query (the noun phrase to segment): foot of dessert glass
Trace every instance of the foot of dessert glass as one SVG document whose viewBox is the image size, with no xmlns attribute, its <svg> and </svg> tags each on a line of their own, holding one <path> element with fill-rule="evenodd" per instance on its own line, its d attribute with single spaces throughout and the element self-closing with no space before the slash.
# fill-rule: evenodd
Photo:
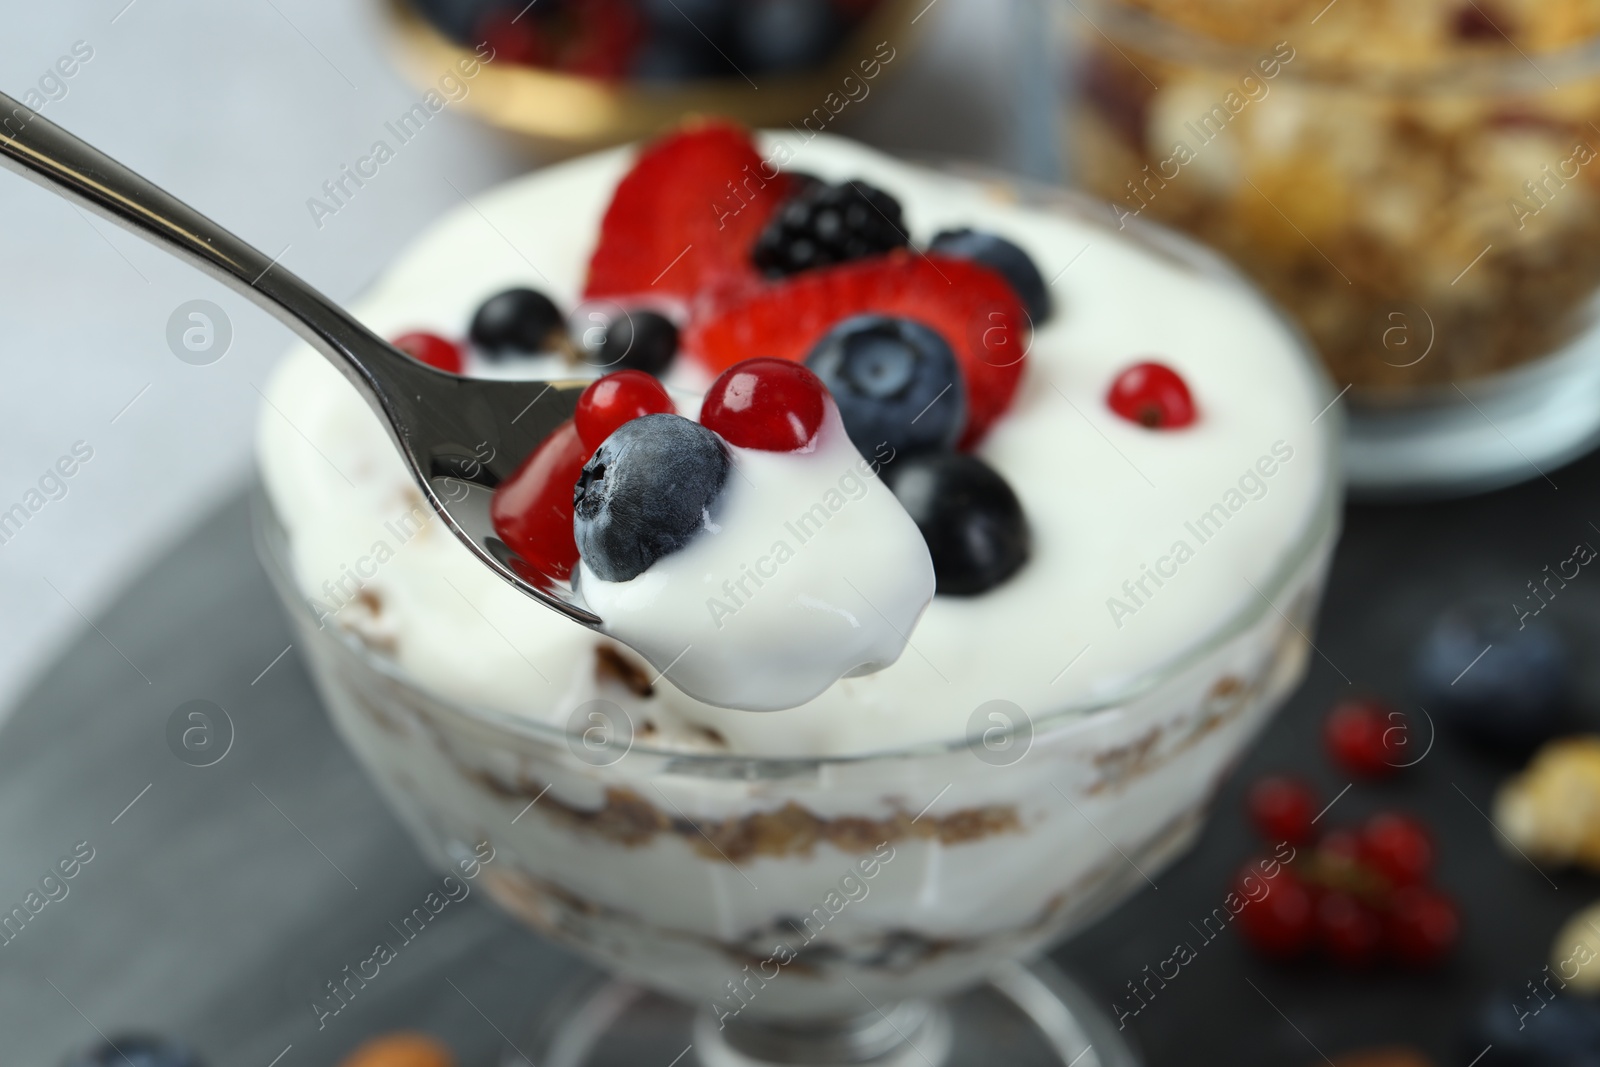
<svg viewBox="0 0 1600 1067">
<path fill-rule="evenodd" d="M 1003 1063 L 1015 1067 L 1138 1067 L 1141 1061 L 1112 1019 L 1081 987 L 1046 960 L 1026 965 L 1014 963 L 999 967 L 985 984 L 950 999 L 884 1005 L 845 1019 L 796 1025 L 720 1022 L 716 1012 L 693 1007 L 596 972 L 570 986 L 564 996 L 535 1012 L 522 1040 L 505 1050 L 501 1067 L 628 1067 L 659 1059 L 679 1067 L 936 1067 L 964 1063 Z"/>
</svg>

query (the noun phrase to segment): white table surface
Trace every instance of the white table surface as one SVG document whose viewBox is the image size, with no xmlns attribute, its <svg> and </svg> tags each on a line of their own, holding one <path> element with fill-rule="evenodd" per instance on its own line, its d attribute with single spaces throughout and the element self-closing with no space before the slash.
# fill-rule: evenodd
<svg viewBox="0 0 1600 1067">
<path fill-rule="evenodd" d="M 0 397 L 0 512 L 18 502 L 79 441 L 94 453 L 0 551 L 0 709 L 8 708 L 58 649 L 164 548 L 247 481 L 258 389 L 290 340 L 283 327 L 227 290 L 142 242 L 9 174 L 0 174 Z M 428 221 L 467 195 L 541 162 L 526 146 L 448 109 L 319 231 L 305 202 L 419 96 L 390 66 L 374 0 L 79 0 L 73 4 L 19 4 L 0 43 L 0 89 L 20 98 L 75 48 L 93 52 L 41 111 L 253 242 L 338 301 L 354 298 Z M 1029 0 L 935 0 L 921 17 L 923 36 L 902 70 L 840 124 L 840 130 L 892 149 L 989 161 L 1038 174 L 1056 159 L 1047 83 L 1029 61 Z M 165 343 L 166 320 L 179 305 L 197 298 L 215 301 L 233 321 L 232 347 L 218 363 L 194 367 L 175 358 Z M 145 686 L 139 666 L 130 662 L 129 685 Z"/>
</svg>

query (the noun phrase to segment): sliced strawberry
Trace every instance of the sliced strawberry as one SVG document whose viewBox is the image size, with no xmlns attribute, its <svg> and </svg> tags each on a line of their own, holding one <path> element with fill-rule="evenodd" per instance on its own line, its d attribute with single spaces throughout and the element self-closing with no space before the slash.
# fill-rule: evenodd
<svg viewBox="0 0 1600 1067">
<path fill-rule="evenodd" d="M 588 298 L 635 296 L 643 294 L 677 296 L 687 301 L 708 290 L 753 283 L 758 276 L 750 261 L 750 249 L 770 216 L 786 195 L 792 180 L 762 160 L 744 129 L 722 122 L 707 122 L 672 133 L 643 148 L 631 171 L 619 182 L 601 225 L 599 242 L 591 260 L 585 294 Z"/>
<path fill-rule="evenodd" d="M 1020 379 L 1027 340 L 1027 316 L 1015 293 L 1000 274 L 972 261 L 900 252 L 800 273 L 783 282 L 736 295 L 689 325 L 683 348 L 715 373 L 745 359 L 764 355 L 802 361 L 823 334 L 843 318 L 864 313 L 880 313 L 919 320 L 943 334 L 960 361 L 968 393 L 968 421 L 959 443 L 964 449 L 975 444 L 1009 404 Z"/>
</svg>

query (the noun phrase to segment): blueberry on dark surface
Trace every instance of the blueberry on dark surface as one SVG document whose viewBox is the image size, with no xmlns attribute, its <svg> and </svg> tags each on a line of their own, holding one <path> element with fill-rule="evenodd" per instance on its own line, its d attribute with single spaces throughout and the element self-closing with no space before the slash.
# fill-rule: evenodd
<svg viewBox="0 0 1600 1067">
<path fill-rule="evenodd" d="M 742 65 L 760 73 L 791 73 L 815 68 L 824 63 L 841 42 L 846 25 L 829 0 L 747 0 L 738 6 L 738 19 L 734 33 L 734 47 Z"/>
<path fill-rule="evenodd" d="M 1038 325 L 1049 318 L 1052 308 L 1047 285 L 1031 257 L 1015 243 L 992 233 L 964 228 L 944 231 L 935 236 L 929 250 L 954 257 L 971 260 L 992 268 L 1006 279 L 1025 306 L 1034 324 Z"/>
<path fill-rule="evenodd" d="M 475 313 L 468 333 L 472 344 L 486 356 L 496 356 L 545 352 L 558 345 L 565 331 L 565 321 L 561 312 L 547 296 L 532 289 L 514 288 L 494 295 L 484 302 Z"/>
<path fill-rule="evenodd" d="M 1569 657 L 1552 619 L 1521 618 L 1505 604 L 1471 603 L 1444 612 L 1425 635 L 1417 653 L 1414 670 L 1419 702 L 1438 718 L 1474 740 L 1527 748 L 1553 736 L 1563 728 Z"/>
<path fill-rule="evenodd" d="M 1468 1057 L 1478 1057 L 1478 1067 L 1600 1067 L 1600 1006 L 1593 1001 L 1559 994 L 1548 1000 L 1542 999 L 1526 985 L 1499 988 L 1484 1000 L 1462 1047 L 1472 1049 Z"/>
<path fill-rule="evenodd" d="M 106 1041 L 99 1041 L 68 1057 L 64 1062 L 64 1067 L 164 1067 L 203 1067 L 203 1062 L 194 1051 L 182 1043 L 149 1035 L 117 1035 Z"/>
<path fill-rule="evenodd" d="M 940 452 L 900 458 L 883 469 L 886 481 L 923 534 L 935 570 L 937 595 L 974 596 L 994 588 L 1015 574 L 1027 560 L 1031 544 L 1030 531 L 1017 496 L 1001 475 L 981 460 L 971 454 Z"/>
<path fill-rule="evenodd" d="M 656 312 L 634 309 L 610 321 L 590 361 L 608 371 L 632 369 L 659 376 L 671 364 L 678 349 L 679 331 L 672 321 Z"/>
<path fill-rule="evenodd" d="M 723 441 L 702 425 L 674 414 L 652 414 L 627 422 L 603 442 L 582 470 L 575 488 L 574 533 L 582 560 L 593 573 L 605 581 L 620 582 L 635 578 L 659 559 L 684 547 L 713 512 L 729 471 L 730 459 Z"/>
<path fill-rule="evenodd" d="M 835 185 L 819 182 L 802 184 L 781 206 L 757 239 L 752 255 L 755 265 L 768 276 L 777 277 L 808 269 L 878 255 L 909 244 L 899 202 L 889 194 L 866 183 L 853 180 Z"/>
<path fill-rule="evenodd" d="M 884 444 L 898 455 L 953 447 L 965 423 L 965 392 L 955 355 L 943 337 L 933 329 L 915 320 L 877 315 L 860 315 L 841 321 L 820 340 L 805 361 L 831 391 L 850 439 L 864 455 L 876 455 Z"/>
</svg>

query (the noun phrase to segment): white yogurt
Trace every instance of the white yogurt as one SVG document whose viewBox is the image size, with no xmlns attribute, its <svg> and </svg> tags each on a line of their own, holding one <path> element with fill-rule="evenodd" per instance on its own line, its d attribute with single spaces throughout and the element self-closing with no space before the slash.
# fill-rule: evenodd
<svg viewBox="0 0 1600 1067">
<path fill-rule="evenodd" d="M 580 564 L 579 596 L 604 622 L 604 631 L 643 654 L 680 692 L 712 705 L 749 711 L 773 711 L 795 707 L 818 696 L 841 677 L 870 674 L 894 664 L 935 590 L 932 563 L 918 528 L 848 438 L 832 401 L 811 447 L 790 453 L 731 447 L 732 464 L 716 517 L 687 546 L 659 560 L 630 581 L 608 583 Z"/>
<path fill-rule="evenodd" d="M 405 469 L 373 413 L 324 358 L 302 345 L 278 368 L 261 417 L 259 453 L 266 486 L 289 532 L 300 588 L 344 623 L 377 633 L 403 672 L 442 697 L 557 724 L 594 697 L 617 700 L 655 728 L 654 744 L 705 748 L 709 735 L 735 753 L 795 757 L 864 753 L 961 738 L 976 708 L 1004 699 L 1033 717 L 1114 693 L 1204 641 L 1267 588 L 1290 547 L 1304 539 L 1327 492 L 1328 420 L 1312 422 L 1330 399 L 1288 327 L 1249 291 L 1187 267 L 1110 228 L 1005 202 L 977 183 L 905 164 L 847 140 L 819 136 L 795 149 L 796 134 L 762 137 L 763 155 L 786 139 L 793 166 L 832 181 L 861 177 L 898 197 L 912 238 L 923 244 L 941 229 L 966 226 L 994 231 L 1024 247 L 1051 285 L 1057 313 L 1036 330 L 1016 399 L 976 451 L 1008 480 L 1020 499 L 1032 532 L 1033 556 L 1012 579 L 981 597 L 935 597 L 910 635 L 910 652 L 876 674 L 842 679 L 800 707 L 757 715 L 711 706 L 664 680 L 638 702 L 594 670 L 597 635 L 538 605 L 489 572 L 435 521 L 401 544 L 390 528 L 420 505 Z M 634 152 L 626 147 L 546 168 L 477 198 L 430 229 L 355 309 L 366 323 L 385 336 L 420 327 L 462 336 L 484 297 L 515 284 L 535 284 L 562 306 L 577 307 L 601 217 Z M 1182 373 L 1200 409 L 1197 424 L 1180 432 L 1151 432 L 1108 411 L 1104 393 L 1120 369 L 1151 357 Z M 357 570 L 370 597 L 327 599 L 323 584 Z"/>
</svg>

